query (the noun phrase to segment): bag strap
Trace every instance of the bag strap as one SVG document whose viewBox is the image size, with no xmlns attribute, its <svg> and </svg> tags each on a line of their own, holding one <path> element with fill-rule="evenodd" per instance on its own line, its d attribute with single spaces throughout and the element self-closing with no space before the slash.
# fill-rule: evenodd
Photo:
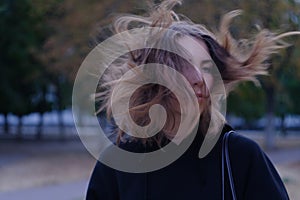
<svg viewBox="0 0 300 200">
<path fill-rule="evenodd" d="M 231 167 L 229 154 L 228 147 L 228 141 L 230 134 L 234 132 L 235 131 L 230 131 L 225 133 L 222 142 L 222 200 L 225 200 L 225 161 L 226 163 L 228 176 L 229 178 L 230 187 L 233 200 L 237 200 L 236 195 L 234 183 Z"/>
</svg>

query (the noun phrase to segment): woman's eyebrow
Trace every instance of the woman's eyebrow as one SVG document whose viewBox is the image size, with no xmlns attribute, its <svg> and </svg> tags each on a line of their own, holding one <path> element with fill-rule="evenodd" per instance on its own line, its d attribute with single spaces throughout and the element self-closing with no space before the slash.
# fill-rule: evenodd
<svg viewBox="0 0 300 200">
<path fill-rule="evenodd" d="M 209 59 L 201 61 L 200 65 L 202 66 L 203 65 L 208 63 L 209 64 L 213 64 L 214 66 L 214 61 L 212 59 Z"/>
</svg>

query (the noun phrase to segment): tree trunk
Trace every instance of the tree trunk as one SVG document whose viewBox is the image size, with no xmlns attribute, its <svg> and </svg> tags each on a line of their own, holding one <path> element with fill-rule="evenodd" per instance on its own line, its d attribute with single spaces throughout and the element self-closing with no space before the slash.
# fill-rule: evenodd
<svg viewBox="0 0 300 200">
<path fill-rule="evenodd" d="M 43 116 L 44 118 L 44 113 L 39 113 L 39 118 L 40 116 L 38 127 L 37 125 L 36 139 L 39 140 L 42 138 L 42 131 L 44 123 Z"/>
<path fill-rule="evenodd" d="M 56 93 L 57 99 L 57 107 L 58 121 L 58 125 L 60 137 L 61 140 L 65 140 L 65 133 L 63 119 L 62 113 L 63 107 L 63 101 L 61 85 L 58 82 L 57 87 Z"/>
<path fill-rule="evenodd" d="M 282 114 L 281 117 L 281 124 L 280 125 L 281 133 L 284 137 L 287 136 L 287 131 L 285 125 L 285 114 Z"/>
<path fill-rule="evenodd" d="M 8 117 L 8 113 L 4 113 L 4 132 L 5 134 L 9 134 L 9 128 Z"/>
<path fill-rule="evenodd" d="M 23 122 L 22 124 L 23 120 L 22 122 L 23 117 L 22 116 L 18 116 L 18 120 L 17 131 L 17 139 L 20 140 L 22 139 L 22 128 Z"/>
<path fill-rule="evenodd" d="M 65 140 L 65 129 L 63 121 L 62 110 L 58 110 L 58 122 L 60 137 L 61 140 Z"/>
<path fill-rule="evenodd" d="M 274 117 L 275 119 L 274 111 L 275 107 L 274 96 L 274 88 L 271 83 L 270 85 L 267 86 L 265 90 L 266 91 L 267 103 L 266 123 L 265 130 L 265 145 L 266 149 L 271 150 L 269 149 L 274 149 L 275 145 L 274 144 L 275 130 Z"/>
</svg>

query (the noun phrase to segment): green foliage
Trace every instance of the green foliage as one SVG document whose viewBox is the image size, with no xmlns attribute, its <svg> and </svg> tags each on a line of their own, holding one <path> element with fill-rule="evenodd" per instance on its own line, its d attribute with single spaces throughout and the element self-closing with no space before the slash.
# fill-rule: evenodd
<svg viewBox="0 0 300 200">
<path fill-rule="evenodd" d="M 248 83 L 241 84 L 236 90 L 229 95 L 228 100 L 228 109 L 229 111 L 237 116 L 242 117 L 248 122 L 250 122 L 254 120 L 263 116 L 266 110 L 265 109 L 265 104 L 264 106 L 265 98 L 265 94 L 262 88 L 260 87 L 255 86 L 252 82 L 248 82 Z"/>
<path fill-rule="evenodd" d="M 34 112 L 44 113 L 53 109 L 61 108 L 62 109 L 71 104 L 71 94 L 70 96 L 71 86 L 70 81 L 66 81 L 47 67 L 50 63 L 45 62 L 43 57 L 44 45 L 48 38 L 51 29 L 49 24 L 45 23 L 47 15 L 50 14 L 49 9 L 56 1 L 46 5 L 36 4 L 32 1 L 28 0 L 24 0 L 12 1 L 9 0 L 5 1 L 1 1 L 0 10 L 0 25 L 5 28 L 0 29 L 0 62 L 2 73 L 0 73 L 0 113 L 5 114 L 11 113 L 21 117 L 22 116 Z M 70 86 L 65 91 L 61 91 L 66 85 Z M 57 78 L 61 81 L 56 81 Z"/>
<path fill-rule="evenodd" d="M 41 66 L 38 58 L 37 53 L 44 39 L 43 34 L 43 30 L 40 24 L 41 22 L 39 16 L 35 15 L 33 8 L 29 1 L 25 0 L 11 1 L 1 1 L 0 26 L 3 27 L 0 31 L 0 47 L 1 51 L 0 60 L 1 68 L 2 72 L 0 76 L 1 88 L 0 112 L 5 113 L 12 112 L 19 116 L 27 114 L 31 112 L 35 109 L 31 99 L 38 93 L 38 79 L 41 75 Z"/>
<path fill-rule="evenodd" d="M 44 112 L 50 109 L 62 109 L 71 104 L 71 94 L 72 82 L 81 63 L 91 49 L 90 43 L 96 44 L 95 35 L 109 25 L 115 13 L 143 13 L 146 6 L 145 1 L 135 0 L 131 1 L 109 0 L 104 1 L 94 0 L 83 1 L 79 0 L 0 0 L 0 64 L 2 72 L 0 74 L 0 113 L 7 113 L 12 112 L 19 115 L 23 115 L 35 111 Z M 235 0 L 226 1 L 220 0 L 185 0 L 183 6 L 175 9 L 189 17 L 195 22 L 204 24 L 213 30 L 217 29 L 220 18 L 223 14 L 235 9 L 244 9 L 244 14 L 234 20 L 231 30 L 234 36 L 238 38 L 251 38 L 257 32 L 256 25 L 278 32 L 300 29 L 300 4 L 293 0 L 267 0 L 263 1 Z M 244 84 L 238 87 L 235 93 L 231 94 L 229 98 L 229 111 L 248 120 L 254 119 L 262 116 L 266 110 L 267 100 L 265 86 L 271 86 L 274 90 L 275 111 L 279 116 L 283 113 L 292 113 L 299 114 L 300 110 L 297 104 L 300 100 L 299 92 L 300 78 L 300 42 L 299 37 L 295 36 L 287 40 L 295 47 L 281 52 L 280 56 L 272 58 L 271 76 L 262 79 L 262 88 L 257 88 L 251 83 Z M 55 100 L 50 100 L 46 97 L 49 92 L 49 86 L 54 87 Z"/>
</svg>

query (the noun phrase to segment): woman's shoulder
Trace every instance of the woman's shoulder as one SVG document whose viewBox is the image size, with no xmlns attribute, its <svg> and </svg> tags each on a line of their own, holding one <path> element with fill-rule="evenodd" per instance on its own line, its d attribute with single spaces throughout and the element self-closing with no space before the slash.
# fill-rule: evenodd
<svg viewBox="0 0 300 200">
<path fill-rule="evenodd" d="M 242 135 L 236 131 L 233 131 L 230 135 L 228 144 L 232 170 L 235 183 L 237 188 L 240 188 L 240 190 L 246 199 L 289 199 L 283 183 L 276 169 L 271 161 L 258 144 L 253 140 L 249 138 Z"/>
<path fill-rule="evenodd" d="M 231 131 L 229 139 L 229 149 L 232 154 L 238 154 L 244 156 L 252 156 L 256 156 L 263 153 L 263 151 L 257 142 L 250 138 L 243 135 L 239 132 L 232 129 L 231 130 Z"/>
<path fill-rule="evenodd" d="M 257 142 L 243 135 L 242 135 L 238 132 L 235 131 L 230 135 L 229 140 L 229 151 L 231 155 L 231 156 L 234 160 L 238 160 L 241 165 L 244 163 L 245 164 L 249 163 L 250 162 L 256 162 L 260 163 L 261 162 L 265 162 L 267 156 L 263 150 Z"/>
<path fill-rule="evenodd" d="M 230 145 L 232 144 L 234 146 L 241 149 L 256 150 L 261 150 L 261 149 L 258 143 L 252 139 L 249 139 L 251 138 L 245 136 L 238 132 L 235 131 L 231 133 L 230 140 Z"/>
</svg>

